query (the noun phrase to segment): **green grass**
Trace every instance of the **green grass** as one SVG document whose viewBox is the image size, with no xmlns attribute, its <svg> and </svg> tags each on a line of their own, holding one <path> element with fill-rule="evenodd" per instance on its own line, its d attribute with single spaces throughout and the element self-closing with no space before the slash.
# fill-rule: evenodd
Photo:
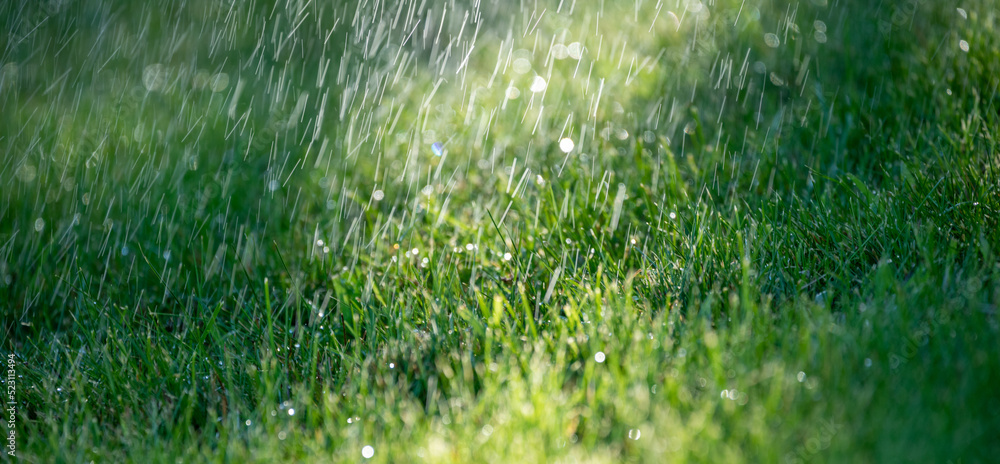
<svg viewBox="0 0 1000 464">
<path fill-rule="evenodd" d="M 11 1 L 1 7 L 0 82 L 0 285 L 4 355 L 15 355 L 16 455 L 30 462 L 360 461 L 368 445 L 374 462 L 988 462 L 1000 452 L 1000 259 L 1000 10 L 993 1 L 972 0 L 957 7 L 928 1 L 855 2 L 638 1 L 438 2 L 187 2 L 166 7 L 107 0 Z M 568 154 L 559 148 L 563 137 L 575 141 Z M 444 143 L 444 157 L 432 154 L 433 142 Z"/>
</svg>

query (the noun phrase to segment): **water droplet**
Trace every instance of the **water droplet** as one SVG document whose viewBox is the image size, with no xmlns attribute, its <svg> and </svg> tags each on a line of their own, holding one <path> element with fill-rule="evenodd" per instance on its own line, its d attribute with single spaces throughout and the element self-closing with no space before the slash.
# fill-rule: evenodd
<svg viewBox="0 0 1000 464">
<path fill-rule="evenodd" d="M 639 440 L 641 435 L 641 431 L 638 429 L 630 429 L 628 433 L 628 437 L 633 440 Z"/>
<path fill-rule="evenodd" d="M 442 143 L 440 142 L 436 142 L 432 144 L 431 148 L 434 155 L 439 157 L 443 155 L 444 151 L 444 148 Z"/>
<path fill-rule="evenodd" d="M 295 414 L 295 409 L 293 408 L 289 408 L 288 411 L 288 415 L 290 416 L 294 416 Z"/>
<path fill-rule="evenodd" d="M 814 32 L 814 38 L 817 42 L 822 44 L 827 42 L 827 36 L 825 32 L 818 30 Z"/>
<path fill-rule="evenodd" d="M 225 73 L 219 73 L 212 76 L 209 82 L 209 87 L 212 92 L 220 92 L 224 90 L 228 87 L 230 80 L 229 76 Z"/>
<path fill-rule="evenodd" d="M 374 455 L 374 448 L 369 445 L 365 445 L 362 450 L 362 454 L 363 458 L 368 459 L 372 458 Z"/>
<path fill-rule="evenodd" d="M 376 201 L 381 201 L 384 197 L 384 192 L 381 190 L 376 190 L 373 194 L 373 199 Z"/>
<path fill-rule="evenodd" d="M 568 47 L 562 44 L 555 44 L 552 49 L 552 55 L 554 59 L 560 60 L 565 59 L 569 56 L 569 52 Z"/>
<path fill-rule="evenodd" d="M 157 63 L 145 67 L 142 78 L 144 87 L 150 92 L 163 90 L 167 82 L 167 71 L 164 65 Z"/>
<path fill-rule="evenodd" d="M 575 145 L 572 139 L 567 137 L 560 140 L 559 145 L 560 150 L 564 152 L 564 153 L 568 153 L 574 149 Z"/>
<path fill-rule="evenodd" d="M 516 99 L 520 96 L 520 92 L 516 87 L 512 86 L 508 87 L 508 88 L 506 92 L 506 97 L 511 100 Z"/>
<path fill-rule="evenodd" d="M 765 33 L 764 40 L 766 45 L 771 48 L 777 48 L 780 44 L 780 40 L 776 34 L 772 33 Z"/>
<path fill-rule="evenodd" d="M 41 232 L 44 230 L 45 226 L 45 220 L 41 218 L 37 218 L 35 222 L 34 223 L 34 230 L 37 232 Z"/>
<path fill-rule="evenodd" d="M 597 352 L 594 357 L 595 361 L 598 363 L 602 363 L 606 360 L 606 355 L 602 352 Z"/>
<path fill-rule="evenodd" d="M 864 366 L 869 369 L 872 365 L 872 360 L 869 358 L 865 358 L 864 362 Z"/>
<path fill-rule="evenodd" d="M 37 169 L 33 165 L 27 164 L 23 164 L 17 169 L 16 175 L 19 179 L 26 183 L 33 181 L 37 175 Z"/>
<path fill-rule="evenodd" d="M 581 59 L 582 55 L 582 45 L 578 42 L 573 42 L 567 46 L 567 51 L 570 58 L 577 60 Z"/>
<path fill-rule="evenodd" d="M 516 73 L 521 74 L 525 74 L 531 71 L 532 67 L 530 60 L 524 57 L 520 57 L 513 60 L 512 68 Z"/>
<path fill-rule="evenodd" d="M 804 372 L 800 371 L 797 375 L 796 377 L 799 383 L 804 382 L 806 375 Z"/>
<path fill-rule="evenodd" d="M 958 15 L 959 14 L 962 18 L 963 19 L 968 19 L 968 16 L 967 11 L 961 8 L 957 8 Z"/>
<path fill-rule="evenodd" d="M 827 29 L 827 27 L 824 21 L 816 19 L 813 24 L 814 28 L 816 31 L 826 33 Z"/>
<path fill-rule="evenodd" d="M 535 76 L 530 87 L 531 91 L 536 93 L 544 91 L 547 87 L 547 83 L 543 77 L 539 76 Z"/>
<path fill-rule="evenodd" d="M 968 42 L 965 40 L 960 40 L 959 43 L 959 47 L 962 51 L 967 53 L 968 52 L 970 47 Z"/>
</svg>

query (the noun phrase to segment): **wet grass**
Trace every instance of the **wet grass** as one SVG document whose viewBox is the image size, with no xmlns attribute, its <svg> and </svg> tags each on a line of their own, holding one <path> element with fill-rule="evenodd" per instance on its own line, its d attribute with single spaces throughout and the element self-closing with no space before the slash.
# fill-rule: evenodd
<svg viewBox="0 0 1000 464">
<path fill-rule="evenodd" d="M 0 8 L 0 92 L 0 279 L 5 353 L 14 355 L 16 454 L 32 462 L 183 461 L 572 462 L 987 462 L 1000 451 L 1000 323 L 1000 154 L 1000 46 L 996 35 L 1000 9 L 986 0 L 954 7 L 925 2 L 612 2 L 292 2 L 178 3 L 165 10 L 123 1 L 73 0 L 64 2 L 13 2 Z"/>
</svg>

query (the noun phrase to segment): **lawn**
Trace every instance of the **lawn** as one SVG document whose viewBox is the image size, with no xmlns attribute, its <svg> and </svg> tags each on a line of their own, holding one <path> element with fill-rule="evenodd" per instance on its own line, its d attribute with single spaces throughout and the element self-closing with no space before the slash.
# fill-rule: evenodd
<svg viewBox="0 0 1000 464">
<path fill-rule="evenodd" d="M 965 463 L 994 461 L 1000 451 L 1000 7 L 995 0 L 780 1 L 712 0 L 213 0 L 165 3 L 116 0 L 13 0 L 0 4 L 0 309 L 7 458 L 36 462 L 916 462 Z"/>
</svg>

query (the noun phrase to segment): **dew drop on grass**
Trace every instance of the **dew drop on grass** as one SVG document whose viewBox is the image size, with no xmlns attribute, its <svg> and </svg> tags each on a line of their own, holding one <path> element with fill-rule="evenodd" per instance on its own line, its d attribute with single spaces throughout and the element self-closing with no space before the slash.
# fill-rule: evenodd
<svg viewBox="0 0 1000 464">
<path fill-rule="evenodd" d="M 384 192 L 381 190 L 376 190 L 373 194 L 373 199 L 376 201 L 381 201 L 384 197 Z"/>
<path fill-rule="evenodd" d="M 374 449 L 371 445 L 367 445 L 362 448 L 362 457 L 366 459 L 371 459 L 374 455 Z"/>
<path fill-rule="evenodd" d="M 827 42 L 827 36 L 825 32 L 818 30 L 814 32 L 814 38 L 818 43 L 823 44 Z"/>
<path fill-rule="evenodd" d="M 968 19 L 968 15 L 966 11 L 962 8 L 957 8 L 958 15 L 959 14 L 962 18 L 963 19 Z"/>
<path fill-rule="evenodd" d="M 965 40 L 960 40 L 959 43 L 959 47 L 962 51 L 967 53 L 968 52 L 970 47 L 968 42 Z"/>
<path fill-rule="evenodd" d="M 799 383 L 804 382 L 805 378 L 806 380 L 806 374 L 804 373 L 805 372 L 799 371 L 796 377 Z"/>
<path fill-rule="evenodd" d="M 633 440 L 639 440 L 641 436 L 641 431 L 638 429 L 630 429 L 628 435 L 629 438 Z"/>
<path fill-rule="evenodd" d="M 595 361 L 598 363 L 602 363 L 606 360 L 606 355 L 602 352 L 597 352 L 594 357 Z"/>
<path fill-rule="evenodd" d="M 432 151 L 434 155 L 439 157 L 443 155 L 444 151 L 443 143 L 439 142 L 434 142 L 431 147 Z"/>
<path fill-rule="evenodd" d="M 34 223 L 34 230 L 37 232 L 41 232 L 44 230 L 45 226 L 45 220 L 41 218 L 37 218 L 35 222 Z"/>
</svg>

